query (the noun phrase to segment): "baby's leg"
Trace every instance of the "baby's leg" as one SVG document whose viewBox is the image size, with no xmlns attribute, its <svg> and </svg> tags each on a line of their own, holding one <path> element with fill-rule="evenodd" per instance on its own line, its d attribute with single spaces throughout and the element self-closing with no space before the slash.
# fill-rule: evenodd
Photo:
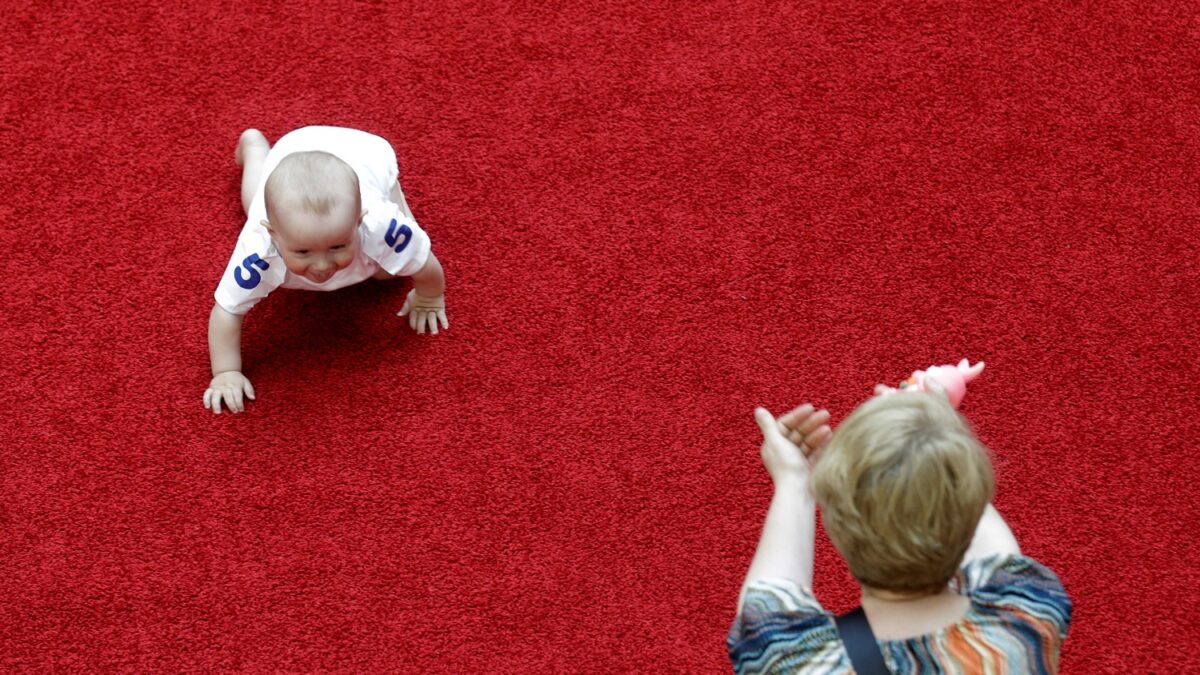
<svg viewBox="0 0 1200 675">
<path fill-rule="evenodd" d="M 256 129 L 251 128 L 242 132 L 235 153 L 235 160 L 238 165 L 243 167 L 241 186 L 241 196 L 244 212 L 248 213 L 249 207 L 257 189 L 264 161 L 266 156 L 270 149 L 270 144 L 262 133 Z"/>
</svg>

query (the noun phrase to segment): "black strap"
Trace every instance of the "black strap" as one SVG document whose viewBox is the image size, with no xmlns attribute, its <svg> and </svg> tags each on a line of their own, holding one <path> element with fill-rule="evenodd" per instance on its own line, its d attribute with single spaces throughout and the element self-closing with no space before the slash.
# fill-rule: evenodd
<svg viewBox="0 0 1200 675">
<path fill-rule="evenodd" d="M 864 612 L 861 606 L 836 618 L 836 624 L 839 635 L 848 653 L 852 666 L 858 675 L 888 675 L 889 672 Z"/>
</svg>

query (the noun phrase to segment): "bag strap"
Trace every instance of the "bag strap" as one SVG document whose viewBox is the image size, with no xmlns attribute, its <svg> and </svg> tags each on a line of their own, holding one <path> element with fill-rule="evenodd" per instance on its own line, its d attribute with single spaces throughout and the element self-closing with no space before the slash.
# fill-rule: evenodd
<svg viewBox="0 0 1200 675">
<path fill-rule="evenodd" d="M 840 637 L 845 646 L 852 665 L 858 675 L 888 675 L 889 672 L 863 609 L 859 606 L 853 610 L 836 618 L 836 626 Z"/>
</svg>

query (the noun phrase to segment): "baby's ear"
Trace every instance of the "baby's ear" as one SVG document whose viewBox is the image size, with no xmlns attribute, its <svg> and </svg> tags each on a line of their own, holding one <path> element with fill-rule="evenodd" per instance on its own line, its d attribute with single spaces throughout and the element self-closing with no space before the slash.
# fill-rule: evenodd
<svg viewBox="0 0 1200 675">
<path fill-rule="evenodd" d="M 368 211 L 369 210 L 364 208 L 361 213 L 360 215 L 359 222 L 360 224 L 364 222 L 368 212 Z"/>
<path fill-rule="evenodd" d="M 269 234 L 274 235 L 274 231 L 268 219 L 261 219 L 260 223 L 268 232 Z"/>
</svg>

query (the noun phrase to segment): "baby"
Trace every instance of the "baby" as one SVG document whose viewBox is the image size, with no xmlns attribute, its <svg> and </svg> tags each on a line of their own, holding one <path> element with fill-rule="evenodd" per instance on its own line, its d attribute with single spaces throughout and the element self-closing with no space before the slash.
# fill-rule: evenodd
<svg viewBox="0 0 1200 675">
<path fill-rule="evenodd" d="M 213 377 L 203 399 L 206 407 L 219 414 L 223 405 L 232 412 L 243 412 L 245 398 L 255 399 L 254 387 L 241 371 L 240 334 L 244 315 L 276 287 L 331 291 L 371 278 L 411 277 L 414 285 L 399 313 L 417 333 L 448 328 L 444 297 L 444 274 L 427 235 L 416 223 L 400 190 L 395 152 L 384 139 L 362 131 L 332 127 L 305 127 L 282 136 L 273 148 L 256 128 L 242 132 L 234 158 L 242 166 L 241 197 L 247 220 L 239 236 L 231 260 L 216 289 L 208 335 Z"/>
</svg>

